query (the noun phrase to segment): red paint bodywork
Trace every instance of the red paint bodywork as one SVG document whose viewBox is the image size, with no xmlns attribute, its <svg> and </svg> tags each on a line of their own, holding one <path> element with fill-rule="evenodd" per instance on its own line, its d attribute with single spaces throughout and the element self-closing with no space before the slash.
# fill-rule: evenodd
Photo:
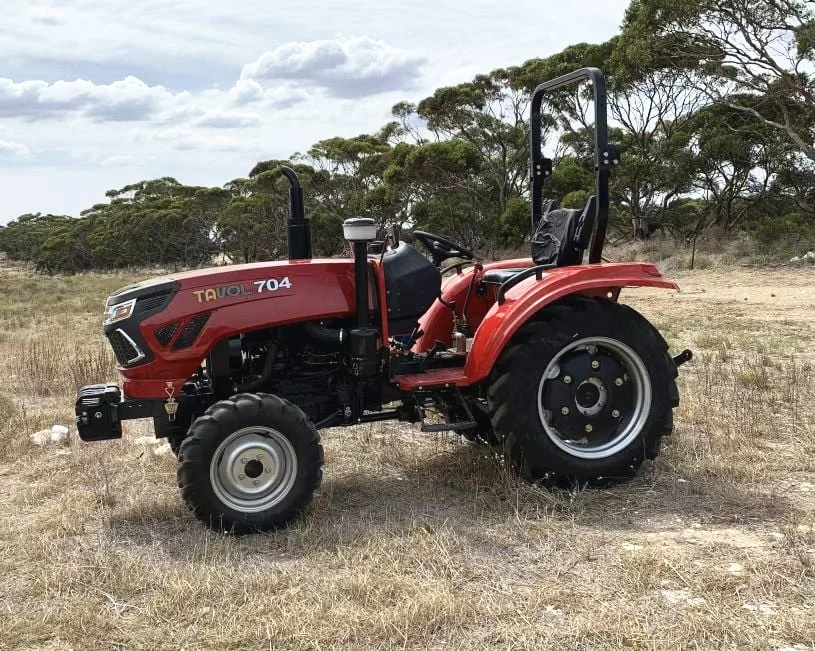
<svg viewBox="0 0 815 651">
<path fill-rule="evenodd" d="M 665 279 L 654 265 L 642 263 L 611 263 L 557 268 L 546 271 L 541 281 L 533 277 L 523 281 L 508 291 L 503 305 L 498 304 L 496 298 L 497 286 L 490 285 L 486 296 L 479 296 L 473 292 L 465 313 L 466 320 L 476 331 L 464 368 L 442 374 L 437 378 L 426 378 L 419 374 L 395 378 L 401 390 L 411 390 L 420 386 L 431 386 L 439 384 L 472 385 L 484 380 L 489 374 L 500 353 L 515 333 L 529 318 L 549 304 L 569 294 L 608 296 L 616 301 L 621 289 L 627 287 L 657 287 L 671 289 L 680 289 L 675 282 Z M 452 336 L 453 321 L 449 309 L 437 302 L 427 313 L 420 323 L 425 333 L 413 349 L 417 352 L 428 351 L 437 340 L 450 344 Z M 471 268 L 449 279 L 443 289 L 443 298 L 463 309 L 467 290 L 475 274 L 476 284 L 483 272 L 491 269 L 524 268 L 533 266 L 529 258 L 484 265 L 483 270 Z"/>
<path fill-rule="evenodd" d="M 140 323 L 141 334 L 156 356 L 151 362 L 131 368 L 118 368 L 124 379 L 123 392 L 129 398 L 166 398 L 167 381 L 172 382 L 176 393 L 196 370 L 215 344 L 226 337 L 271 325 L 283 325 L 309 320 L 349 317 L 355 311 L 353 260 L 316 260 L 272 262 L 230 266 L 175 274 L 153 280 L 150 284 L 174 280 L 182 286 L 165 310 Z M 200 336 L 190 348 L 178 351 L 162 347 L 153 333 L 157 328 L 181 320 L 180 332 L 189 318 L 208 311 L 211 315 Z M 195 291 L 240 283 L 252 292 L 250 296 L 225 297 L 216 301 L 199 302 Z M 252 281 L 288 277 L 292 287 L 268 293 L 258 293 Z"/>
<path fill-rule="evenodd" d="M 262 328 L 312 320 L 353 317 L 354 313 L 354 268 L 352 259 L 317 259 L 238 265 L 174 274 L 144 284 L 156 284 L 172 280 L 180 283 L 180 289 L 165 310 L 144 320 L 139 326 L 142 335 L 156 358 L 148 363 L 118 370 L 124 379 L 123 392 L 127 398 L 167 398 L 168 383 L 178 392 L 216 344 L 227 337 Z M 658 287 L 678 289 L 676 283 L 663 278 L 654 265 L 637 263 L 587 265 L 548 270 L 541 280 L 527 279 L 510 290 L 503 305 L 496 302 L 497 285 L 486 285 L 486 296 L 475 291 L 484 272 L 491 269 L 531 267 L 533 262 L 528 258 L 474 266 L 449 278 L 444 283 L 442 293 L 446 301 L 455 302 L 458 312 L 463 311 L 468 288 L 472 290 L 464 313 L 475 334 L 464 368 L 437 370 L 418 375 L 398 376 L 393 379 L 401 389 L 408 391 L 421 386 L 436 386 L 441 384 L 472 385 L 486 378 L 501 351 L 522 324 L 548 304 L 567 294 L 610 295 L 615 300 L 623 287 Z M 437 340 L 451 345 L 453 325 L 452 313 L 437 300 L 419 321 L 424 334 L 413 347 L 415 352 L 427 352 Z M 179 334 L 190 317 L 209 312 L 210 317 L 199 337 L 190 348 L 178 351 L 160 345 L 153 332 L 158 328 L 180 320 Z M 199 302 L 200 290 L 242 283 L 250 291 L 249 295 L 222 298 L 215 301 Z M 378 258 L 370 261 L 377 290 L 379 314 L 387 314 L 384 272 Z M 292 287 L 257 294 L 254 281 L 288 278 Z M 380 326 L 384 342 L 388 341 L 386 318 Z"/>
</svg>

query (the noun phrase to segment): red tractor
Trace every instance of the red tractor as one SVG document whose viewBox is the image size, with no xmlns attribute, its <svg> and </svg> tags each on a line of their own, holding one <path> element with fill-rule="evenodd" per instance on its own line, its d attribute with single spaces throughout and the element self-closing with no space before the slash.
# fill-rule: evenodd
<svg viewBox="0 0 815 651">
<path fill-rule="evenodd" d="M 77 430 L 84 441 L 121 438 L 123 420 L 152 417 L 157 437 L 166 437 L 178 457 L 178 481 L 183 499 L 196 516 L 217 530 L 239 532 L 274 529 L 293 521 L 310 502 L 321 481 L 323 460 L 319 429 L 392 419 L 420 423 L 422 431 L 454 431 L 502 449 L 509 464 L 530 482 L 593 484 L 631 477 L 644 459 L 657 457 L 662 437 L 673 430 L 673 410 L 678 404 L 677 367 L 692 356 L 688 350 L 672 358 L 662 336 L 642 315 L 617 301 L 625 287 L 679 288 L 649 263 L 605 264 L 601 259 L 609 213 L 609 176 L 620 154 L 607 140 L 605 82 L 600 70 L 588 68 L 538 86 L 531 99 L 532 249 L 530 257 L 487 264 L 450 239 L 414 230 L 411 241 L 429 251 L 430 260 L 411 245 L 391 237 L 379 243 L 373 219 L 348 219 L 343 232 L 353 249 L 353 259 L 312 259 L 310 231 L 298 178 L 289 167 L 282 170 L 290 181 L 289 260 L 183 272 L 125 287 L 107 298 L 104 331 L 115 353 L 124 385 L 90 385 L 80 390 L 76 405 Z M 591 80 L 595 97 L 596 193 L 582 211 L 542 206 L 542 184 L 553 168 L 541 147 L 541 104 L 545 94 L 564 85 Z M 442 416 L 443 424 L 426 424 L 426 409 Z"/>
</svg>

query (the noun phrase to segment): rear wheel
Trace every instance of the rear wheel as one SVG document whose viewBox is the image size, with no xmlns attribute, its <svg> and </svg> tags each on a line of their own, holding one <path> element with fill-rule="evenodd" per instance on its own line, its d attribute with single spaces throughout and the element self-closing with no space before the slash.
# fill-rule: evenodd
<svg viewBox="0 0 815 651">
<path fill-rule="evenodd" d="M 471 405 L 470 410 L 464 417 L 472 417 L 478 425 L 471 429 L 462 431 L 461 434 L 463 438 L 473 443 L 489 446 L 495 446 L 497 442 L 489 416 L 483 409 L 476 405 Z"/>
<path fill-rule="evenodd" d="M 214 529 L 239 533 L 268 530 L 286 526 L 306 508 L 320 483 L 322 474 L 323 454 L 316 428 L 298 407 L 278 397 L 266 394 L 240 394 L 230 399 L 213 404 L 191 427 L 188 435 L 181 445 L 179 456 L 178 481 L 183 499 L 196 516 Z"/>
<path fill-rule="evenodd" d="M 659 453 L 662 436 L 672 432 L 672 409 L 678 405 L 677 371 L 661 335 L 640 314 L 628 307 L 603 299 L 573 297 L 547 308 L 539 320 L 527 324 L 518 333 L 515 344 L 507 348 L 497 363 L 489 391 L 491 419 L 496 436 L 502 441 L 505 457 L 529 481 L 549 480 L 554 483 L 604 483 L 631 477 L 646 458 L 654 459 Z"/>
</svg>

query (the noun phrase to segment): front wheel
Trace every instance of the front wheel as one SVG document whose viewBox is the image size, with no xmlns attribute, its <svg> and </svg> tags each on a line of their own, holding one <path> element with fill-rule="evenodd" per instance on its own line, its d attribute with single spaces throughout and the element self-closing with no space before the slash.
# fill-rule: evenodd
<svg viewBox="0 0 815 651">
<path fill-rule="evenodd" d="M 632 476 L 645 459 L 658 456 L 662 437 L 673 430 L 673 408 L 678 405 L 677 372 L 664 340 L 650 323 L 629 307 L 603 299 L 573 297 L 548 307 L 539 319 L 524 326 L 496 364 L 489 392 L 491 417 L 496 436 L 502 441 L 506 459 L 529 481 L 549 480 L 555 483 L 606 483 Z"/>
<path fill-rule="evenodd" d="M 208 408 L 203 416 L 195 420 L 179 450 L 178 482 L 183 500 L 197 517 L 216 530 L 240 533 L 263 531 L 282 527 L 288 524 L 303 512 L 321 482 L 323 454 L 316 428 L 298 407 L 278 397 L 266 394 L 239 394 L 228 400 L 221 401 Z"/>
</svg>

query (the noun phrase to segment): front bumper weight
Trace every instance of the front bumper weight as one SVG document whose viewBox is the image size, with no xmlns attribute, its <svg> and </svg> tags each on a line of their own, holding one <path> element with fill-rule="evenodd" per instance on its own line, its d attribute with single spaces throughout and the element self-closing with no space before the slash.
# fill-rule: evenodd
<svg viewBox="0 0 815 651">
<path fill-rule="evenodd" d="M 97 384 L 85 386 L 79 391 L 75 406 L 77 430 L 81 439 L 87 442 L 122 438 L 121 422 L 119 416 L 119 404 L 121 400 L 121 390 L 116 384 Z"/>
<path fill-rule="evenodd" d="M 126 420 L 166 416 L 162 400 L 140 399 L 122 400 L 121 388 L 115 384 L 97 384 L 85 386 L 79 391 L 75 406 L 77 430 L 81 439 L 87 442 L 122 438 L 122 421 Z"/>
</svg>

